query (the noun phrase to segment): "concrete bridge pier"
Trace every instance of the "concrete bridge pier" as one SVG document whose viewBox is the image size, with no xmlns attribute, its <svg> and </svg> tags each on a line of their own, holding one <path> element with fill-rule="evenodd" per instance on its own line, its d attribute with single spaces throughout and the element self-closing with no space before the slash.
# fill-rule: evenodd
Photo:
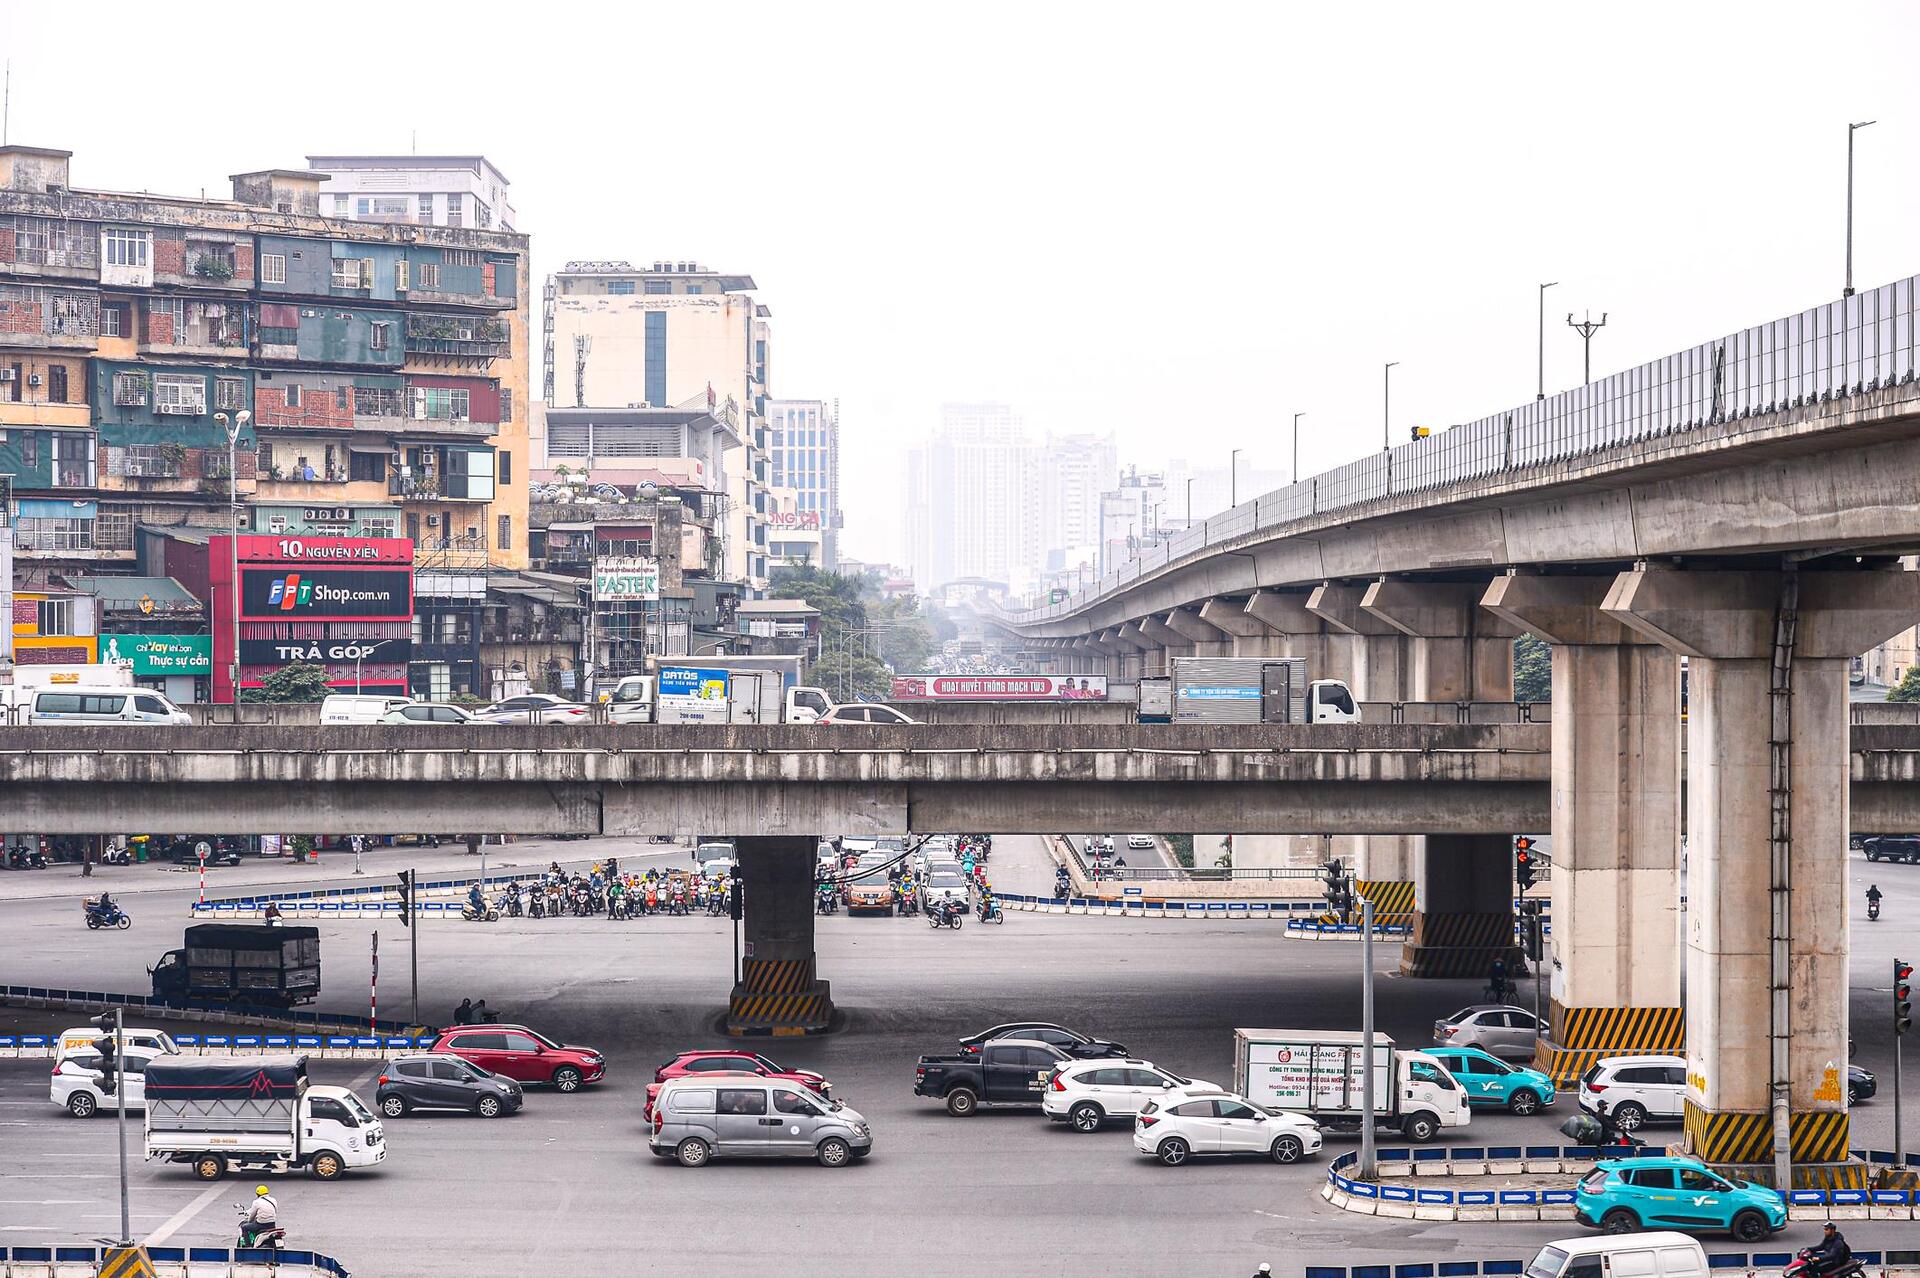
<svg viewBox="0 0 1920 1278">
<path fill-rule="evenodd" d="M 731 992 L 726 1028 L 731 1035 L 795 1035 L 820 1032 L 830 1027 L 833 1011 L 829 983 L 817 978 L 814 948 L 814 878 L 819 839 L 815 836 L 741 836 L 736 842 L 744 908 L 741 974 Z"/>
<path fill-rule="evenodd" d="M 1551 794 L 1552 920 L 1549 1028 L 1537 1044 L 1535 1065 L 1564 1083 L 1574 1079 L 1601 1056 L 1681 1052 L 1684 1040 L 1681 995 L 1680 772 L 1679 657 L 1599 611 L 1615 577 L 1510 574 L 1490 584 L 1481 606 L 1552 645 L 1554 709 Z"/>
<path fill-rule="evenodd" d="M 1162 618 L 1167 628 L 1189 644 L 1189 655 L 1204 657 L 1227 657 L 1233 655 L 1233 635 L 1204 619 L 1201 611 L 1190 608 L 1174 608 Z"/>
<path fill-rule="evenodd" d="M 1619 575 L 1603 606 L 1603 613 L 1689 657 L 1687 788 L 1688 870 L 1685 1149 L 1709 1162 L 1726 1165 L 1773 1163 L 1777 1136 L 1786 1138 L 1793 1164 L 1839 1163 L 1847 1158 L 1849 1129 L 1846 1090 L 1848 1011 L 1846 871 L 1849 792 L 1847 673 L 1850 658 L 1912 625 L 1920 613 L 1920 574 L 1898 571 L 1685 571 L 1645 568 Z"/>
<path fill-rule="evenodd" d="M 1145 637 L 1137 623 L 1126 623 L 1103 632 L 1103 638 L 1123 649 L 1120 661 L 1122 678 L 1135 681 L 1150 674 L 1158 673 L 1150 668 L 1148 657 L 1150 652 L 1157 650 L 1157 645 Z"/>
</svg>

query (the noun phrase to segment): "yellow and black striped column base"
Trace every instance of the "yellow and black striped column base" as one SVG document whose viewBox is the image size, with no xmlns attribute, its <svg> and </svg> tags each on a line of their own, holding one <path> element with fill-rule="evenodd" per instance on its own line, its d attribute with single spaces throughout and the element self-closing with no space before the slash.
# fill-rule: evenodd
<svg viewBox="0 0 1920 1278">
<path fill-rule="evenodd" d="M 1773 1150 L 1772 1117 L 1767 1112 L 1710 1111 L 1700 1107 L 1690 1099 L 1684 1103 L 1684 1150 L 1712 1165 L 1770 1164 Z M 1849 1158 L 1849 1114 L 1844 1110 L 1804 1110 L 1789 1114 L 1790 1158 L 1794 1164 L 1842 1164 Z"/>
<path fill-rule="evenodd" d="M 799 1035 L 823 1032 L 830 1027 L 833 1013 L 829 983 L 815 978 L 813 959 L 744 959 L 742 977 L 731 993 L 726 1029 L 731 1035 Z"/>
<path fill-rule="evenodd" d="M 155 1270 L 144 1247 L 110 1247 L 105 1250 L 96 1278 L 154 1278 Z"/>
<path fill-rule="evenodd" d="M 1536 1044 L 1534 1067 L 1549 1074 L 1558 1086 L 1570 1086 L 1601 1057 L 1640 1054 L 1682 1054 L 1685 1042 L 1683 1009 L 1676 1007 L 1622 1008 L 1566 1007 L 1555 1003 L 1552 1008 L 1549 1027 Z"/>
<path fill-rule="evenodd" d="M 1495 960 L 1504 961 L 1509 979 L 1517 979 L 1527 971 L 1523 954 L 1515 943 L 1513 915 L 1509 912 L 1478 914 L 1413 914 L 1409 937 L 1402 951 L 1400 970 L 1403 975 L 1419 978 L 1488 977 Z"/>
</svg>

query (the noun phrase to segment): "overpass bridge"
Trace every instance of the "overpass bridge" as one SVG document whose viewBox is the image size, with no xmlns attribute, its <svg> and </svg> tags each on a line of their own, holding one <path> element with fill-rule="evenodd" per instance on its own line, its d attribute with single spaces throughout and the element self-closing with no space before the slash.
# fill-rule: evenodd
<svg viewBox="0 0 1920 1278">
<path fill-rule="evenodd" d="M 1555 861 L 1553 1027 L 1541 1050 L 1675 1050 L 1685 1021 L 1687 1148 L 1735 1163 L 1835 1161 L 1845 1149 L 1847 911 L 1844 856 L 1861 778 L 1899 772 L 1891 757 L 1857 758 L 1846 736 L 1849 661 L 1920 620 L 1920 574 L 1899 570 L 1901 556 L 1920 551 L 1920 279 L 1911 278 L 1726 336 L 1571 391 L 1466 423 L 1239 504 L 1057 603 L 993 614 L 991 623 L 1045 654 L 1050 672 L 1139 677 L 1184 654 L 1305 656 L 1315 675 L 1344 678 L 1365 701 L 1510 699 L 1513 637 L 1527 632 L 1553 645 L 1553 718 L 1548 800 Z M 1411 837 L 1368 838 L 1353 850 L 1367 880 L 1413 882 L 1416 906 L 1408 963 L 1440 964 L 1462 935 L 1489 937 L 1500 920 L 1491 877 L 1460 898 L 1456 850 Z M 1671 903 L 1680 897 L 1682 803 L 1689 837 L 1686 937 Z M 1684 791 L 1680 718 L 1681 658 L 1688 662 Z"/>
</svg>

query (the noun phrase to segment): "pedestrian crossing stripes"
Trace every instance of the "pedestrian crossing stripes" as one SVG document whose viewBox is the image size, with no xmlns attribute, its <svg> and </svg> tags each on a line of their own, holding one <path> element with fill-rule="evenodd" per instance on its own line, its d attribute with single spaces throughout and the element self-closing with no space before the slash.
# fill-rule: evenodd
<svg viewBox="0 0 1920 1278">
<path fill-rule="evenodd" d="M 1685 1044 L 1684 1012 L 1680 1007 L 1620 1008 L 1588 1007 L 1564 1007 L 1556 1002 L 1552 1009 L 1550 1033 L 1555 1046 L 1568 1049 L 1607 1048 L 1614 1054 L 1641 1053 L 1679 1053 Z"/>
<path fill-rule="evenodd" d="M 1684 1126 L 1686 1150 L 1711 1164 L 1764 1163 L 1772 1158 L 1772 1122 L 1769 1113 L 1707 1111 L 1690 1100 L 1685 1101 Z M 1794 1163 L 1842 1163 L 1848 1156 L 1849 1115 L 1843 1110 L 1798 1111 L 1789 1115 L 1790 1155 Z"/>
</svg>

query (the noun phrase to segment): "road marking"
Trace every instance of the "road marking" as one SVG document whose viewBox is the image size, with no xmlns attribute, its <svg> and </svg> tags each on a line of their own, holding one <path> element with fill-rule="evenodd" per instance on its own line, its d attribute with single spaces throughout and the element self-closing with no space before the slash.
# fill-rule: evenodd
<svg viewBox="0 0 1920 1278">
<path fill-rule="evenodd" d="M 231 1187 L 216 1183 L 206 1189 L 186 1206 L 169 1218 L 144 1240 L 143 1246 L 152 1246 L 162 1244 L 193 1218 L 223 1192 L 231 1192 Z"/>
</svg>

